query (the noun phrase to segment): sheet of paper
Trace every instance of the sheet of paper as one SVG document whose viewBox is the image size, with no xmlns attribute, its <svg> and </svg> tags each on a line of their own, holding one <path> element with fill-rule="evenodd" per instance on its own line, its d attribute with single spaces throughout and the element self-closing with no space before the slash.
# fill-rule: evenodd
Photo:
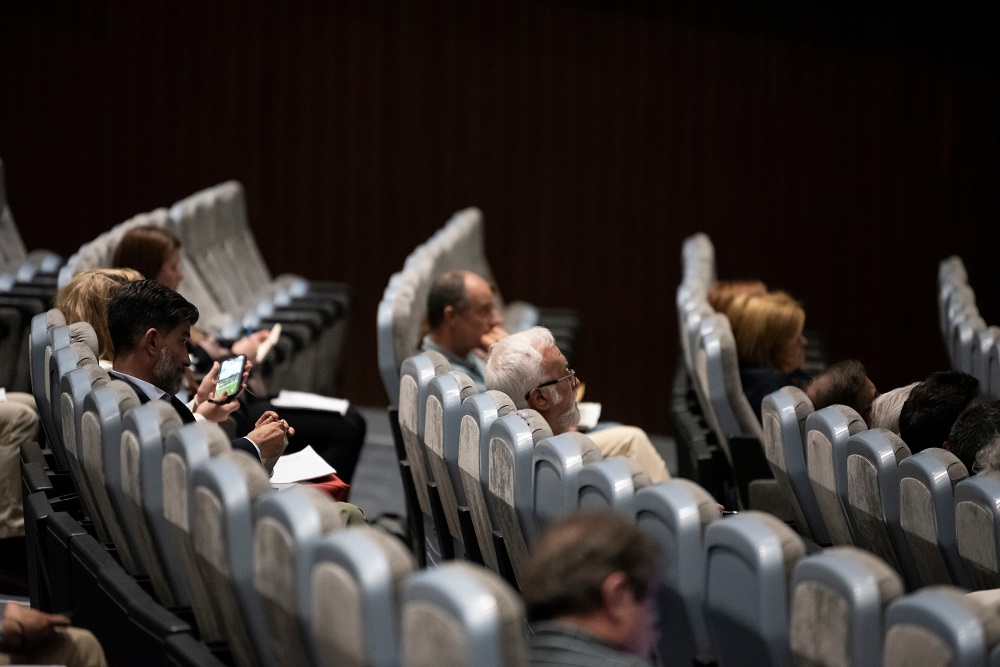
<svg viewBox="0 0 1000 667">
<path fill-rule="evenodd" d="M 334 473 L 335 469 L 319 456 L 311 446 L 306 446 L 302 451 L 281 456 L 275 465 L 270 481 L 272 485 L 279 484 L 285 484 L 312 479 Z"/>
<path fill-rule="evenodd" d="M 3 402 L 7 400 L 6 393 L 6 391 L 4 387 L 0 387 L 0 402 Z"/>
<path fill-rule="evenodd" d="M 276 323 L 270 331 L 268 337 L 259 345 L 257 353 L 255 363 L 260 364 L 264 361 L 271 350 L 278 341 L 281 334 L 282 328 L 280 323 Z"/>
<path fill-rule="evenodd" d="M 596 402 L 582 402 L 578 404 L 580 415 L 579 427 L 586 430 L 593 429 L 597 424 L 599 420 L 602 408 L 601 404 Z"/>
<path fill-rule="evenodd" d="M 276 398 L 272 399 L 272 405 L 277 407 L 310 409 L 330 411 L 345 414 L 350 404 L 347 399 L 328 397 L 306 392 L 282 390 Z"/>
</svg>

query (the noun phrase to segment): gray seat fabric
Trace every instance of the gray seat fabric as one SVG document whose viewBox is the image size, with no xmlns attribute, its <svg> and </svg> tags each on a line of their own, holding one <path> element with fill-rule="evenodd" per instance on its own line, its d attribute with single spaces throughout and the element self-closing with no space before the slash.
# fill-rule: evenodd
<svg viewBox="0 0 1000 667">
<path fill-rule="evenodd" d="M 288 667 L 316 663 L 319 657 L 313 649 L 312 634 L 313 616 L 311 569 L 315 550 L 323 537 L 329 532 L 343 528 L 338 504 L 321 491 L 307 486 L 298 486 L 279 493 L 268 494 L 258 502 L 253 539 L 253 582 L 262 607 L 265 620 L 273 635 L 277 664 Z"/>
<path fill-rule="evenodd" d="M 404 583 L 402 617 L 402 664 L 407 667 L 460 667 L 471 665 L 482 667 L 519 667 L 527 663 L 523 625 L 524 613 L 523 604 L 516 592 L 496 575 L 480 567 L 465 563 L 453 562 L 438 568 L 423 570 L 413 575 Z"/>
<path fill-rule="evenodd" d="M 856 546 L 873 552 L 905 578 L 911 589 L 919 586 L 920 577 L 900 524 L 900 477 L 899 466 L 909 455 L 909 450 L 900 438 L 891 432 L 883 429 L 873 429 L 853 435 L 845 446 L 847 474 L 847 500 L 846 507 Z"/>
<path fill-rule="evenodd" d="M 986 664 L 987 658 L 1000 639 L 1000 619 L 995 610 L 989 609 L 973 598 L 964 595 L 960 589 L 944 586 L 927 588 L 894 601 L 886 611 L 886 632 L 884 642 L 883 665 L 893 667 L 910 665 L 941 666 Z"/>
<path fill-rule="evenodd" d="M 54 308 L 44 313 L 39 313 L 32 318 L 29 339 L 29 349 L 32 393 L 35 399 L 41 420 L 43 429 L 50 440 L 56 437 L 57 429 L 53 419 L 54 411 L 51 401 L 50 373 L 49 368 L 53 351 L 53 336 L 58 332 L 61 337 L 61 346 L 68 344 L 68 331 L 65 327 L 65 319 L 61 311 Z M 62 465 L 68 463 L 59 458 L 60 452 L 57 456 L 57 461 Z"/>
<path fill-rule="evenodd" d="M 689 667 L 696 661 L 709 662 L 713 656 L 703 612 L 705 592 L 704 579 L 705 571 L 704 532 L 711 523 L 720 517 L 719 507 L 710 494 L 695 483 L 684 479 L 677 478 L 640 489 L 635 495 L 636 525 L 660 545 L 662 562 L 659 578 L 659 626 L 670 631 L 660 632 L 659 653 L 663 666 Z"/>
<path fill-rule="evenodd" d="M 423 445 L 425 424 L 427 389 L 431 380 L 438 374 L 434 359 L 426 353 L 409 358 L 402 363 L 400 383 L 399 422 L 419 504 L 419 510 L 428 518 L 431 514 L 431 509 L 427 486 L 429 480 L 428 465 Z"/>
<path fill-rule="evenodd" d="M 650 479 L 634 460 L 623 457 L 613 457 L 585 466 L 577 476 L 578 496 L 577 505 L 580 510 L 601 510 L 617 512 L 632 520 L 635 515 L 635 493 L 639 489 L 650 485 Z"/>
<path fill-rule="evenodd" d="M 991 378 L 989 358 L 990 352 L 1000 333 L 1000 327 L 990 326 L 976 333 L 972 349 L 971 359 L 972 373 L 980 382 L 980 396 L 988 397 L 991 384 Z"/>
<path fill-rule="evenodd" d="M 535 521 L 541 533 L 553 522 L 577 510 L 579 472 L 585 466 L 603 459 L 599 450 L 587 436 L 578 432 L 569 432 L 543 440 L 535 446 L 533 454 L 534 476 L 534 503 Z"/>
<path fill-rule="evenodd" d="M 400 662 L 400 590 L 404 580 L 417 569 L 414 557 L 399 540 L 373 528 L 353 527 L 325 535 L 315 547 L 311 568 L 312 635 L 316 664 L 325 667 L 393 667 Z"/>
<path fill-rule="evenodd" d="M 968 588 L 971 584 L 959 556 L 956 537 L 954 487 L 969 475 L 962 462 L 953 454 L 942 449 L 929 448 L 901 462 L 899 470 L 900 478 L 901 527 L 924 585 L 939 584 L 952 584 Z"/>
<path fill-rule="evenodd" d="M 781 666 L 790 664 L 788 590 L 793 568 L 806 551 L 803 541 L 790 527 L 768 514 L 750 511 L 709 524 L 705 534 L 706 570 L 705 616 L 711 642 L 719 665 L 768 665 Z"/>
<path fill-rule="evenodd" d="M 811 484 L 832 544 L 837 545 L 851 545 L 853 541 L 845 507 L 847 488 L 847 467 L 846 444 L 849 437 L 866 429 L 865 423 L 855 411 L 845 406 L 834 405 L 812 413 L 806 420 L 806 460 Z"/>
<path fill-rule="evenodd" d="M 802 390 L 790 386 L 781 389 L 765 397 L 762 404 L 762 429 L 764 450 L 776 481 L 783 492 L 794 514 L 795 521 L 801 533 L 808 536 L 819 544 L 830 544 L 830 539 L 810 479 L 806 463 L 805 430 L 806 419 L 814 411 L 812 403 Z"/>
<path fill-rule="evenodd" d="M 791 613 L 790 646 L 796 664 L 838 667 L 877 667 L 881 662 L 884 612 L 887 605 L 904 593 L 903 583 L 898 574 L 882 560 L 867 552 L 851 547 L 834 547 L 800 560 L 794 570 L 791 588 Z"/>
<path fill-rule="evenodd" d="M 958 552 L 971 586 L 975 590 L 1000 588 L 1000 519 L 1000 472 L 979 473 L 959 483 L 954 490 L 956 536 Z"/>
</svg>

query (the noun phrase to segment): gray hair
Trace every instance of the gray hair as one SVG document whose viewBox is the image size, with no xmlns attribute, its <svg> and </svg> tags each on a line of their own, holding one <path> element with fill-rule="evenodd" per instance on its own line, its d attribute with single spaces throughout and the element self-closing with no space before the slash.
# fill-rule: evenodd
<svg viewBox="0 0 1000 667">
<path fill-rule="evenodd" d="M 543 327 L 534 327 L 499 340 L 490 347 L 484 375 L 485 383 L 488 389 L 501 391 L 509 397 L 517 408 L 522 409 L 528 407 L 525 397 L 532 389 L 546 380 L 543 365 L 542 351 L 555 344 L 554 338 L 549 330 Z"/>
<path fill-rule="evenodd" d="M 870 421 L 870 429 L 880 428 L 887 429 L 898 435 L 900 430 L 899 425 L 899 418 L 902 407 L 913 389 L 920 382 L 915 382 L 906 386 L 894 389 L 879 395 L 873 402 L 871 406 Z"/>
<path fill-rule="evenodd" d="M 1000 436 L 995 436 L 984 446 L 977 452 L 975 460 L 974 470 L 969 470 L 970 474 L 974 472 L 981 473 L 1000 472 Z"/>
</svg>

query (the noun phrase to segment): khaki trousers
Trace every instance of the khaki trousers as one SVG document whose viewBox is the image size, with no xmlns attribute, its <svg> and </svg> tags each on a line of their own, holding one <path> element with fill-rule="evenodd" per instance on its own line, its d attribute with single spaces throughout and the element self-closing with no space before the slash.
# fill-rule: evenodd
<svg viewBox="0 0 1000 667">
<path fill-rule="evenodd" d="M 656 483 L 670 478 L 665 462 L 656 450 L 646 433 L 638 427 L 626 426 L 616 426 L 600 429 L 586 434 L 594 443 L 605 458 L 613 456 L 624 456 L 635 460 L 645 472 L 649 475 L 651 482 Z"/>
</svg>

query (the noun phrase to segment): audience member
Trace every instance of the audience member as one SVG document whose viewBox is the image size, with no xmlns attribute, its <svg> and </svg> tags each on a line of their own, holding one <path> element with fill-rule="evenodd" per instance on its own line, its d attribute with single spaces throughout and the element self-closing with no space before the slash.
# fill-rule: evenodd
<svg viewBox="0 0 1000 667">
<path fill-rule="evenodd" d="M 810 378 L 804 371 L 806 339 L 804 335 L 805 314 L 800 304 L 783 291 L 760 295 L 745 294 L 734 299 L 727 313 L 736 343 L 743 391 L 756 415 L 760 419 L 763 398 L 769 394 L 785 386 L 792 385 L 804 389 Z"/>
<path fill-rule="evenodd" d="M 980 449 L 976 456 L 974 468 L 970 469 L 970 473 L 988 474 L 1000 472 L 1000 436 L 995 436 Z"/>
<path fill-rule="evenodd" d="M 70 619 L 65 616 L 45 613 L 19 604 L 0 600 L 0 664 L 65 665 L 69 667 L 106 667 L 107 663 L 101 645 L 89 631 L 70 626 Z"/>
<path fill-rule="evenodd" d="M 107 327 L 106 312 L 113 291 L 124 283 L 142 279 L 142 275 L 137 271 L 132 269 L 95 269 L 76 274 L 57 294 L 53 306 L 60 310 L 69 324 L 83 321 L 91 324 L 97 336 L 99 359 L 110 368 L 114 353 Z"/>
<path fill-rule="evenodd" d="M 716 281 L 710 288 L 707 295 L 707 300 L 712 309 L 719 313 L 729 315 L 729 310 L 734 300 L 739 297 L 750 296 L 759 296 L 767 293 L 766 283 L 758 280 L 731 280 L 727 281 Z"/>
<path fill-rule="evenodd" d="M 466 373 L 475 383 L 480 392 L 487 390 L 484 378 L 485 359 L 490 345 L 508 334 L 501 328 L 502 321 L 491 286 L 482 278 L 473 272 L 457 270 L 444 273 L 431 285 L 427 301 L 427 316 L 429 333 L 422 339 L 421 351 L 435 351 L 444 355 L 454 369 Z"/>
<path fill-rule="evenodd" d="M 24 522 L 20 467 L 22 445 L 37 439 L 40 421 L 33 397 L 28 394 L 8 392 L 0 403 L 0 590 L 15 594 L 27 594 L 27 564 L 25 555 Z"/>
<path fill-rule="evenodd" d="M 510 397 L 518 409 L 531 408 L 540 413 L 549 425 L 555 436 L 576 428 L 580 417 L 576 394 L 579 380 L 556 345 L 551 332 L 543 327 L 535 327 L 499 340 L 491 346 L 485 369 L 485 380 L 487 388 L 501 391 Z M 587 434 L 604 456 L 624 456 L 634 459 L 654 483 L 667 479 L 669 475 L 665 463 L 655 449 L 646 433 L 639 428 L 627 426 L 610 426 L 592 431 Z"/>
<path fill-rule="evenodd" d="M 977 397 L 979 384 L 975 377 L 959 371 L 942 371 L 933 373 L 924 381 L 915 386 L 901 408 L 899 419 L 899 433 L 913 454 L 931 447 L 944 447 L 952 427 L 961 412 Z"/>
<path fill-rule="evenodd" d="M 1000 435 L 1000 400 L 985 400 L 972 402 L 956 419 L 950 431 L 946 448 L 958 457 L 966 466 L 970 474 L 980 470 L 977 464 L 979 452 Z"/>
<path fill-rule="evenodd" d="M 869 429 L 882 428 L 899 435 L 899 417 L 902 406 L 907 399 L 910 393 L 919 383 L 915 382 L 908 385 L 894 389 L 878 395 L 872 402 L 870 413 Z"/>
<path fill-rule="evenodd" d="M 853 409 L 868 423 L 871 418 L 872 403 L 878 394 L 876 387 L 866 374 L 865 366 L 858 360 L 845 360 L 832 365 L 817 375 L 807 387 L 806 392 L 816 410 L 833 405 L 844 405 Z"/>
<path fill-rule="evenodd" d="M 553 525 L 532 549 L 522 590 L 531 631 L 530 642 L 531 664 L 536 666 L 563 665 L 615 665 L 626 667 L 649 665 L 657 638 L 655 602 L 656 575 L 660 557 L 658 546 L 631 522 L 611 513 L 582 512 L 570 516 Z"/>
</svg>

